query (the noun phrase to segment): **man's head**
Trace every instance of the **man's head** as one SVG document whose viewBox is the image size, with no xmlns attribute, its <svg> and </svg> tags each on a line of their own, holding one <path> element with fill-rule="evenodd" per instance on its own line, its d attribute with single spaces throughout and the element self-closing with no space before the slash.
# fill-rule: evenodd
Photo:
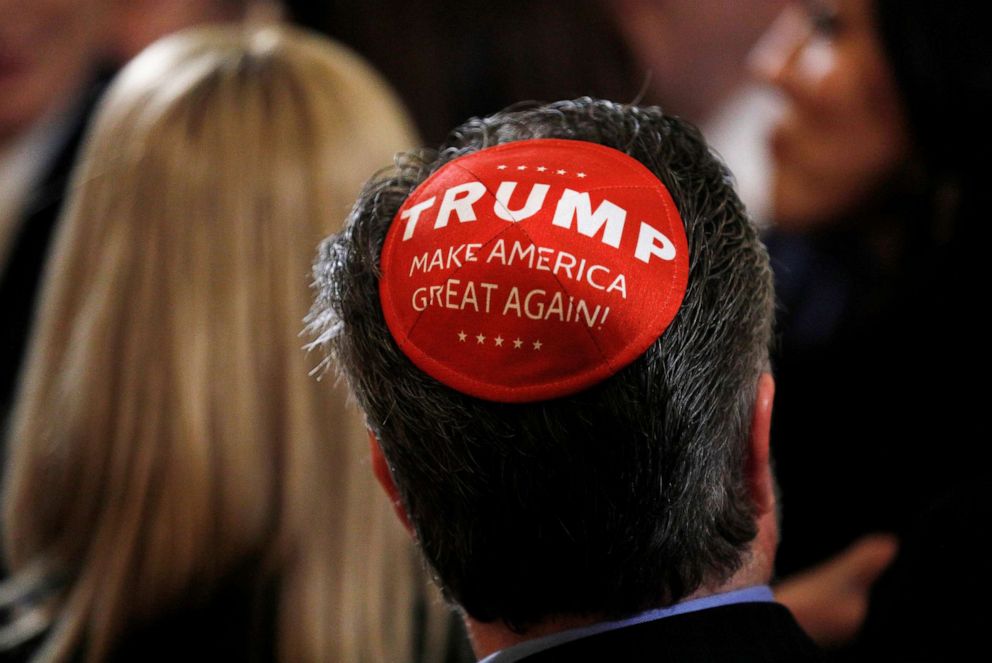
<svg viewBox="0 0 992 663">
<path fill-rule="evenodd" d="M 369 183 L 353 210 L 346 231 L 324 243 L 315 270 L 319 297 L 310 317 L 311 329 L 342 367 L 384 452 L 403 507 L 425 556 L 447 595 L 477 621 L 498 620 L 520 629 L 557 615 L 620 615 L 678 600 L 702 588 L 719 586 L 743 565 L 760 514 L 747 466 L 753 461 L 750 443 L 756 388 L 767 361 L 773 298 L 768 258 L 732 188 L 730 176 L 691 126 L 658 110 L 584 99 L 501 113 L 457 128 L 435 159 L 409 155 Z M 610 377 L 569 396 L 519 403 L 495 402 L 457 391 L 424 373 L 401 350 L 387 326 L 380 298 L 381 254 L 388 229 L 410 192 L 450 160 L 499 144 L 538 138 L 569 138 L 615 148 L 645 165 L 672 195 L 684 224 L 688 248 L 688 284 L 674 319 L 646 351 Z"/>
</svg>

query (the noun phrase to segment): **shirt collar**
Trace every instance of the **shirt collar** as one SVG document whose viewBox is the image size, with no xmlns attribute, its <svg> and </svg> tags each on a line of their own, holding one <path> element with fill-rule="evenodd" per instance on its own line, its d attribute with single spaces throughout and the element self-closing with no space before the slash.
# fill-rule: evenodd
<svg viewBox="0 0 992 663">
<path fill-rule="evenodd" d="M 697 598 L 666 607 L 648 610 L 621 620 L 602 622 L 563 631 L 524 642 L 493 653 L 483 659 L 478 663 L 512 663 L 532 654 L 581 638 L 638 624 L 702 610 L 741 603 L 774 602 L 772 590 L 766 585 L 761 585 Z"/>
</svg>

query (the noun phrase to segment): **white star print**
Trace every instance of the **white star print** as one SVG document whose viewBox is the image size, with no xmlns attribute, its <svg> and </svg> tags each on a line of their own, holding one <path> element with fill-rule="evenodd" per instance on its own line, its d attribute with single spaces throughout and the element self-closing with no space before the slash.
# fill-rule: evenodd
<svg viewBox="0 0 992 663">
<path fill-rule="evenodd" d="M 484 344 L 486 337 L 480 333 L 480 334 L 476 335 L 476 339 L 478 344 Z"/>
<path fill-rule="evenodd" d="M 541 165 L 543 166 L 540 166 L 536 169 L 540 172 L 544 172 L 547 170 L 548 170 L 545 166 Z"/>
<path fill-rule="evenodd" d="M 503 344 L 504 339 L 500 336 L 498 335 L 494 340 L 496 346 L 501 347 Z"/>
<path fill-rule="evenodd" d="M 467 334 L 463 331 L 459 331 L 461 332 L 458 332 L 458 337 L 460 342 L 465 342 L 467 338 Z"/>
<path fill-rule="evenodd" d="M 517 349 L 521 348 L 523 343 L 521 339 L 518 338 L 513 341 L 514 348 Z"/>
<path fill-rule="evenodd" d="M 525 165 L 519 165 L 521 166 L 517 166 L 517 170 L 518 170 L 522 171 L 527 169 L 527 166 Z"/>
<path fill-rule="evenodd" d="M 587 175 L 583 172 L 579 172 L 578 174 L 577 172 L 577 177 L 581 178 L 585 178 L 586 176 Z"/>
<path fill-rule="evenodd" d="M 562 175 L 566 174 L 567 171 L 563 169 L 560 169 L 556 171 L 557 174 Z"/>
<path fill-rule="evenodd" d="M 501 164 L 497 166 L 497 169 L 502 170 L 504 170 L 508 167 L 504 164 Z"/>
<path fill-rule="evenodd" d="M 534 350 L 540 350 L 543 344 L 540 340 L 538 340 L 533 343 L 533 346 Z"/>
</svg>

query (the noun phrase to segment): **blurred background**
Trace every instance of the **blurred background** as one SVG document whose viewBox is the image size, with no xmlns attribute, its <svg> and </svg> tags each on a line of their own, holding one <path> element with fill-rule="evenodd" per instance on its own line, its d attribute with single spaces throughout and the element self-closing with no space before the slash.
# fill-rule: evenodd
<svg viewBox="0 0 992 663">
<path fill-rule="evenodd" d="M 206 23 L 285 20 L 343 43 L 379 71 L 408 113 L 420 145 L 435 147 L 462 121 L 519 103 L 591 96 L 627 103 L 655 104 L 696 124 L 733 173 L 739 193 L 764 232 L 774 265 L 779 299 L 778 337 L 773 360 L 778 385 L 772 443 L 784 499 L 780 576 L 780 594 L 819 642 L 833 646 L 848 645 L 868 617 L 866 648 L 898 639 L 915 655 L 928 650 L 905 625 L 921 618 L 905 613 L 911 586 L 926 592 L 932 606 L 948 600 L 948 583 L 918 581 L 929 564 L 978 564 L 966 541 L 987 518 L 988 503 L 963 491 L 988 480 L 985 467 L 972 459 L 981 443 L 983 391 L 967 381 L 983 383 L 987 356 L 984 327 L 974 319 L 988 297 L 982 269 L 989 202 L 987 154 L 992 62 L 979 3 L 908 0 L 470 0 L 260 1 L 242 0 L 0 0 L 0 421 L 8 431 L 39 297 L 55 235 L 78 151 L 99 101 L 116 71 L 152 42 L 179 29 Z M 934 508 L 941 540 L 955 542 L 952 552 L 933 550 Z M 927 617 L 958 637 L 970 623 Z"/>
</svg>

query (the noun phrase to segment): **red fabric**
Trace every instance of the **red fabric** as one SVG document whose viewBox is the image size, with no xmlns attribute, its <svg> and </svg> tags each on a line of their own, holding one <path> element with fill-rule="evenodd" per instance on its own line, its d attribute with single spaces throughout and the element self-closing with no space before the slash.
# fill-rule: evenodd
<svg viewBox="0 0 992 663">
<path fill-rule="evenodd" d="M 644 352 L 667 328 L 682 302 L 688 277 L 688 257 L 684 226 L 668 190 L 643 164 L 616 150 L 588 142 L 556 139 L 538 139 L 502 144 L 447 162 L 410 195 L 394 219 L 383 248 L 380 296 L 388 328 L 401 349 L 419 368 L 450 387 L 479 398 L 508 403 L 551 399 L 578 392 L 616 373 Z"/>
</svg>

